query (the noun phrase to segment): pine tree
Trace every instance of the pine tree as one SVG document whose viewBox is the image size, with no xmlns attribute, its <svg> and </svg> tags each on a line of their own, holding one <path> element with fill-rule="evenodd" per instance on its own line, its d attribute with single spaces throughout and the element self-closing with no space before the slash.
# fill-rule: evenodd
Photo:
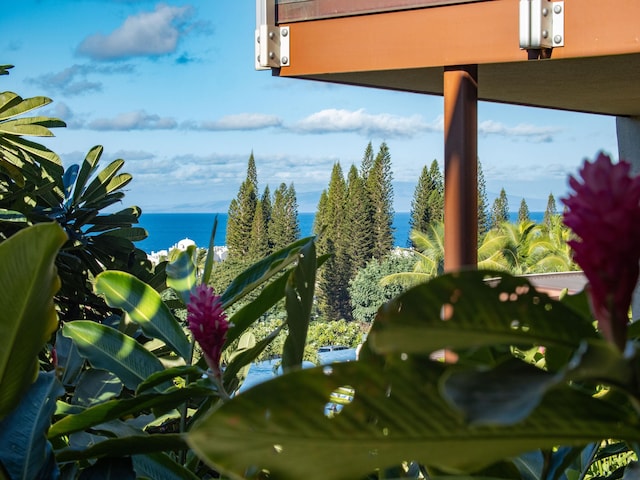
<svg viewBox="0 0 640 480">
<path fill-rule="evenodd" d="M 486 190 L 486 182 L 484 176 L 481 162 L 478 159 L 477 171 L 478 193 L 478 210 L 477 214 L 478 218 L 478 237 L 481 238 L 490 228 L 490 221 L 488 213 L 488 200 Z"/>
<path fill-rule="evenodd" d="M 258 200 L 256 187 L 257 183 L 257 179 L 255 176 L 255 161 L 252 153 L 249 159 L 247 177 L 240 187 L 237 197 L 231 201 L 228 213 L 226 236 L 226 244 L 229 250 L 229 257 L 243 258 L 248 254 L 252 228 Z"/>
<path fill-rule="evenodd" d="M 509 219 L 508 200 L 504 188 L 502 188 L 498 197 L 494 201 L 492 208 L 491 219 L 491 228 L 496 228 L 500 227 L 503 223 L 508 221 Z"/>
<path fill-rule="evenodd" d="M 265 210 L 261 199 L 257 201 L 255 214 L 253 220 L 252 227 L 249 239 L 249 245 L 247 255 L 247 257 L 254 261 L 265 257 L 269 252 L 268 229 L 267 222 L 265 218 Z"/>
<path fill-rule="evenodd" d="M 543 219 L 543 223 L 544 227 L 548 230 L 551 228 L 552 220 L 558 213 L 557 212 L 556 202 L 554 197 L 551 192 L 549 195 L 547 204 Z"/>
<path fill-rule="evenodd" d="M 374 163 L 374 153 L 371 141 L 369 142 L 365 149 L 361 165 L 360 174 L 361 178 L 366 182 Z"/>
<path fill-rule="evenodd" d="M 348 239 L 345 233 L 345 217 L 346 185 L 340 164 L 336 163 L 333 168 L 327 193 L 322 195 L 318 206 L 317 221 L 317 226 L 322 233 L 317 245 L 319 255 L 328 253 L 333 254 L 320 271 L 318 284 L 320 292 L 319 296 L 321 312 L 330 320 L 337 320 L 341 318 L 351 320 L 351 311 L 347 288 L 350 269 L 346 256 Z"/>
<path fill-rule="evenodd" d="M 365 267 L 371 256 L 371 248 L 372 246 L 370 224 L 370 216 L 369 200 L 363 179 L 359 176 L 357 167 L 353 164 L 349 171 L 347 179 L 347 208 L 345 213 L 346 217 L 346 237 L 351 240 L 347 243 L 347 250 L 348 262 L 350 269 L 349 276 L 349 280 L 352 280 L 360 269 Z"/>
<path fill-rule="evenodd" d="M 258 187 L 257 170 L 253 153 L 252 151 L 249 158 L 248 162 L 247 175 L 247 179 L 253 186 L 256 193 L 258 192 Z"/>
<path fill-rule="evenodd" d="M 444 179 L 438 164 L 437 160 L 434 159 L 431 164 L 429 172 L 431 181 L 430 188 L 429 202 L 430 216 L 430 223 L 433 224 L 443 221 L 444 217 Z"/>
<path fill-rule="evenodd" d="M 269 229 L 271 244 L 274 251 L 281 249 L 298 239 L 300 235 L 300 229 L 298 217 L 298 208 L 296 194 L 293 182 L 288 188 L 285 183 L 281 183 L 277 190 L 275 191 L 272 211 L 271 222 Z"/>
<path fill-rule="evenodd" d="M 417 183 L 411 204 L 410 218 L 409 223 L 411 230 L 417 230 L 425 233 L 431 221 L 431 212 L 429 206 L 429 201 L 431 180 L 429 168 L 425 165 L 422 170 Z"/>
<path fill-rule="evenodd" d="M 521 201 L 518 213 L 518 223 L 521 223 L 530 221 L 530 212 L 527 204 L 525 199 L 523 198 Z"/>
<path fill-rule="evenodd" d="M 372 249 L 372 257 L 380 259 L 387 255 L 393 247 L 393 230 L 392 226 L 394 213 L 393 208 L 393 191 L 390 153 L 387 145 L 383 142 L 375 159 L 366 181 L 367 190 L 371 204 L 371 217 L 373 222 Z"/>
</svg>

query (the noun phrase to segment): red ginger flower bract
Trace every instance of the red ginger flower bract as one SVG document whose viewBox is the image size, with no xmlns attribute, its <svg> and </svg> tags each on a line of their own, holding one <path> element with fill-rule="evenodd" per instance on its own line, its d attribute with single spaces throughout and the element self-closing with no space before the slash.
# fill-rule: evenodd
<svg viewBox="0 0 640 480">
<path fill-rule="evenodd" d="M 574 252 L 574 260 L 583 270 L 589 282 L 588 291 L 592 309 L 603 337 L 612 342 L 621 350 L 625 348 L 629 308 L 632 295 L 638 279 L 640 255 L 640 177 L 630 176 L 630 165 L 623 161 L 613 164 L 607 155 L 600 153 L 594 163 L 586 162 L 579 172 L 583 183 L 570 175 L 569 183 L 574 192 L 567 198 L 562 200 L 568 209 L 564 215 L 564 223 L 580 238 L 569 242 Z"/>
<path fill-rule="evenodd" d="M 191 295 L 187 309 L 188 313 L 187 318 L 189 328 L 202 350 L 206 361 L 216 377 L 220 377 L 220 359 L 223 345 L 224 345 L 229 324 L 227 317 L 222 307 L 221 297 L 214 294 L 214 289 L 206 285 L 199 285 Z"/>
</svg>

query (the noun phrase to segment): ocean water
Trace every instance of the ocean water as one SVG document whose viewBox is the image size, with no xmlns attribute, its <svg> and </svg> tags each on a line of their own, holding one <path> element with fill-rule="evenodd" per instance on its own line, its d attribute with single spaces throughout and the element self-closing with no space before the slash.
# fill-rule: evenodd
<svg viewBox="0 0 640 480">
<path fill-rule="evenodd" d="M 215 219 L 217 215 L 218 223 L 214 239 L 215 246 L 225 245 L 227 213 L 142 213 L 139 225 L 147 230 L 148 234 L 147 239 L 136 243 L 137 247 L 149 253 L 160 250 L 169 249 L 183 239 L 188 238 L 194 241 L 198 247 L 208 247 Z M 394 230 L 395 245 L 405 247 L 408 241 L 410 212 L 399 212 L 395 214 L 393 226 Z M 298 217 L 300 225 L 301 236 L 305 237 L 313 234 L 314 213 L 299 213 Z"/>
<path fill-rule="evenodd" d="M 227 213 L 143 213 L 140 218 L 140 225 L 148 231 L 148 238 L 135 244 L 140 248 L 149 253 L 169 249 L 183 239 L 188 238 L 192 240 L 200 247 L 208 247 L 214 221 L 217 215 L 218 223 L 214 241 L 216 246 L 225 245 Z M 394 216 L 394 246 L 407 247 L 410 231 L 409 224 L 410 212 L 397 212 Z M 300 230 L 303 237 L 312 235 L 314 217 L 315 213 L 299 213 Z M 530 216 L 533 221 L 541 222 L 545 212 L 531 212 Z M 510 220 L 514 222 L 517 218 L 517 212 L 510 212 Z"/>
</svg>

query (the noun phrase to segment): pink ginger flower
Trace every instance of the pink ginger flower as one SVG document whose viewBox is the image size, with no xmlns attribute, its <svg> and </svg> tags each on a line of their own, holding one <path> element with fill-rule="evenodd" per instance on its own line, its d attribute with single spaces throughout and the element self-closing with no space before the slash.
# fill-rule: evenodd
<svg viewBox="0 0 640 480">
<path fill-rule="evenodd" d="M 187 307 L 188 314 L 187 319 L 189 328 L 202 350 L 207 363 L 216 377 L 220 378 L 220 360 L 223 346 L 225 342 L 229 323 L 222 307 L 221 297 L 214 294 L 213 288 L 202 284 L 196 287 L 195 292 L 191 293 L 190 301 Z"/>
<path fill-rule="evenodd" d="M 593 313 L 598 322 L 599 329 L 604 338 L 616 345 L 620 350 L 624 350 L 627 336 L 628 312 L 632 295 L 638 279 L 640 255 L 640 177 L 630 176 L 630 165 L 624 161 L 614 164 L 607 155 L 600 153 L 594 163 L 586 162 L 580 172 L 583 183 L 570 175 L 569 183 L 574 192 L 567 198 L 562 200 L 568 209 L 564 215 L 564 223 L 580 238 L 569 242 L 574 252 L 574 260 L 583 270 L 589 282 L 588 293 Z"/>
</svg>

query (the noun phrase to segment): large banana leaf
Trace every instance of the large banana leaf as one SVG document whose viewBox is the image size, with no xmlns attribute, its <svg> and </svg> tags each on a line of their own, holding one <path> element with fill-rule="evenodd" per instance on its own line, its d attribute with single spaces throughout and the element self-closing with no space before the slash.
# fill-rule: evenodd
<svg viewBox="0 0 640 480">
<path fill-rule="evenodd" d="M 105 271 L 98 275 L 95 282 L 95 293 L 104 295 L 108 306 L 122 309 L 128 314 L 130 319 L 137 323 L 148 336 L 162 340 L 184 359 L 189 359 L 191 355 L 191 345 L 183 330 L 169 309 L 162 300 L 159 293 L 145 283 L 128 273 L 117 271 Z"/>
<path fill-rule="evenodd" d="M 65 234 L 57 224 L 41 224 L 26 228 L 0 244 L 0 292 L 0 337 L 3 343 L 0 353 L 0 420 L 20 401 L 21 396 L 35 379 L 38 369 L 38 354 L 57 327 L 57 317 L 52 298 L 60 285 L 54 262 L 59 249 L 66 240 Z"/>
<path fill-rule="evenodd" d="M 153 373 L 163 370 L 163 365 L 157 358 L 132 338 L 125 335 L 114 329 L 95 322 L 78 320 L 66 323 L 63 329 L 63 335 L 72 339 L 78 348 L 79 352 L 95 367 L 110 371 L 119 377 L 128 389 L 135 390 L 139 384 Z M 162 391 L 170 385 L 158 385 L 155 390 Z"/>
</svg>

